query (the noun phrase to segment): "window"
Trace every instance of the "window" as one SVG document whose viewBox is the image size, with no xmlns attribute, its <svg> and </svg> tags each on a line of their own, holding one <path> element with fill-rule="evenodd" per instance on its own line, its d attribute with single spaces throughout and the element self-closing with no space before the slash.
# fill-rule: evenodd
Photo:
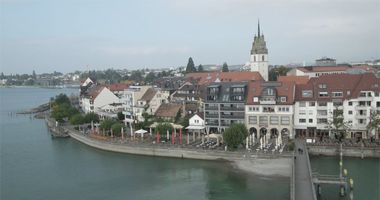
<svg viewBox="0 0 380 200">
<path fill-rule="evenodd" d="M 379 97 L 380 95 L 380 93 L 379 92 L 375 92 L 375 97 Z"/>
<path fill-rule="evenodd" d="M 312 90 L 302 90 L 302 97 L 312 97 L 313 95 Z"/>
<path fill-rule="evenodd" d="M 263 112 L 275 112 L 275 111 L 273 107 L 263 107 Z"/>
<path fill-rule="evenodd" d="M 306 102 L 299 102 L 299 107 L 306 107 Z"/>
<path fill-rule="evenodd" d="M 366 92 L 360 92 L 360 95 L 358 96 L 362 97 L 366 97 Z"/>
<path fill-rule="evenodd" d="M 254 62 L 256 62 L 256 56 L 254 56 Z"/>
<path fill-rule="evenodd" d="M 348 112 L 349 115 L 352 115 L 353 113 L 352 109 L 351 111 L 350 109 Z"/>
<path fill-rule="evenodd" d="M 309 102 L 309 106 L 314 107 L 315 106 L 315 102 Z"/>
<path fill-rule="evenodd" d="M 348 94 L 346 95 L 350 95 L 350 90 L 349 90 L 346 92 Z"/>
<path fill-rule="evenodd" d="M 353 102 L 351 101 L 347 103 L 349 104 L 347 105 L 352 106 L 353 104 Z"/>
<path fill-rule="evenodd" d="M 257 97 L 253 97 L 253 102 L 258 102 L 259 100 L 259 98 Z"/>
<path fill-rule="evenodd" d="M 259 119 L 259 124 L 260 126 L 264 125 L 268 125 L 268 117 L 266 116 L 260 116 Z"/>
<path fill-rule="evenodd" d="M 280 98 L 281 102 L 286 102 L 286 97 L 282 97 Z"/>
<path fill-rule="evenodd" d="M 379 108 L 380 106 L 380 101 L 376 102 L 376 107 Z"/>
<path fill-rule="evenodd" d="M 319 97 L 328 97 L 328 92 L 319 92 Z"/>
<path fill-rule="evenodd" d="M 259 107 L 251 107 L 253 106 L 249 107 L 249 111 L 252 112 L 258 112 L 259 111 Z"/>
<path fill-rule="evenodd" d="M 257 116 L 249 116 L 248 119 L 248 123 L 251 124 L 257 124 Z"/>
<path fill-rule="evenodd" d="M 333 106 L 342 106 L 343 104 L 343 102 L 333 102 Z"/>
<path fill-rule="evenodd" d="M 270 119 L 270 124 L 273 125 L 278 125 L 279 123 L 279 117 L 277 116 L 271 116 Z"/>
<path fill-rule="evenodd" d="M 343 92 L 332 92 L 332 96 L 335 97 L 342 97 L 343 96 Z"/>
<path fill-rule="evenodd" d="M 299 123 L 306 123 L 306 119 L 299 119 Z"/>
<path fill-rule="evenodd" d="M 299 115 L 306 115 L 306 111 L 304 110 L 300 110 L 299 113 Z"/>
<path fill-rule="evenodd" d="M 309 123 L 313 123 L 313 119 L 309 119 Z"/>
<path fill-rule="evenodd" d="M 278 107 L 278 111 L 281 112 L 289 112 L 289 107 Z"/>
<path fill-rule="evenodd" d="M 317 120 L 317 124 L 326 124 L 327 123 L 327 119 L 325 118 L 320 118 L 318 119 Z"/>
<path fill-rule="evenodd" d="M 359 124 L 362 124 L 360 125 L 366 124 L 366 120 L 364 119 L 359 119 Z"/>
<path fill-rule="evenodd" d="M 262 59 L 262 61 L 266 60 L 263 58 L 265 58 L 263 54 Z"/>
<path fill-rule="evenodd" d="M 327 102 L 318 102 L 318 106 L 322 107 L 327 106 Z"/>
<path fill-rule="evenodd" d="M 322 89 L 326 89 L 327 87 L 327 85 L 325 84 L 319 84 L 319 88 Z"/>
<path fill-rule="evenodd" d="M 274 90 L 272 88 L 268 88 L 267 90 L 267 94 L 270 95 L 274 95 Z"/>
<path fill-rule="evenodd" d="M 289 125 L 290 123 L 290 117 L 286 116 L 282 116 L 281 119 L 281 125 Z"/>
</svg>

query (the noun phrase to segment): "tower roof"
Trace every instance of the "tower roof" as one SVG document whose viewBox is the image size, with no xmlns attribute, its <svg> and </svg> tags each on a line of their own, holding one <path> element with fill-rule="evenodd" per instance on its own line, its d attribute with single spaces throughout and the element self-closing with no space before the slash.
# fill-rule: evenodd
<svg viewBox="0 0 380 200">
<path fill-rule="evenodd" d="M 265 43 L 264 35 L 260 33 L 260 24 L 258 20 L 258 35 L 254 37 L 254 41 L 252 45 L 251 54 L 268 54 L 268 50 L 266 46 L 266 41 Z"/>
</svg>

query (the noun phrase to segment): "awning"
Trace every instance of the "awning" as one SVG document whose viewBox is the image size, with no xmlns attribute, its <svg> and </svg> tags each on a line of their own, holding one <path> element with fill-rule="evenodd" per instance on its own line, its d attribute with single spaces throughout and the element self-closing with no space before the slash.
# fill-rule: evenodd
<svg viewBox="0 0 380 200">
<path fill-rule="evenodd" d="M 141 129 L 134 132 L 137 134 L 143 134 L 149 132 L 143 129 Z"/>
<path fill-rule="evenodd" d="M 189 126 L 187 127 L 186 128 L 186 129 L 197 130 L 201 130 L 205 128 L 204 126 Z"/>
</svg>

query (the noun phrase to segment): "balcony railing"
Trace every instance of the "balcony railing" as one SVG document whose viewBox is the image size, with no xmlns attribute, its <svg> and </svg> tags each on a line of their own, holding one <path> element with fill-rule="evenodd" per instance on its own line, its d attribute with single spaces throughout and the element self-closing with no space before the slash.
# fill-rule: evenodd
<svg viewBox="0 0 380 200">
<path fill-rule="evenodd" d="M 230 119 L 244 119 L 244 115 L 221 115 L 221 118 Z"/>
<path fill-rule="evenodd" d="M 218 107 L 216 106 L 207 106 L 206 105 L 205 110 L 218 110 Z"/>
<path fill-rule="evenodd" d="M 206 126 L 219 126 L 219 123 L 217 122 L 208 122 L 207 121 Z"/>
<path fill-rule="evenodd" d="M 207 114 L 206 112 L 205 117 L 208 118 L 219 118 L 219 115 L 217 114 Z"/>
<path fill-rule="evenodd" d="M 238 111 L 243 111 L 246 109 L 243 107 L 221 107 L 221 110 L 225 110 Z"/>
</svg>

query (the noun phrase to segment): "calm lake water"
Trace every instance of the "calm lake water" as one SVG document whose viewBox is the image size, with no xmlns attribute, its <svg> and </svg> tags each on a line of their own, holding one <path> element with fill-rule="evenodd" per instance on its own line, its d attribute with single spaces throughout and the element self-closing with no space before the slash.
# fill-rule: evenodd
<svg viewBox="0 0 380 200">
<path fill-rule="evenodd" d="M 1 194 L 0 199 L 9 200 L 38 199 L 70 200 L 75 199 L 89 200 L 120 199 L 158 199 L 171 200 L 232 199 L 271 199 L 275 200 L 288 199 L 289 193 L 289 180 L 285 178 L 266 178 L 243 173 L 224 163 L 207 161 L 187 160 L 137 156 L 101 151 L 82 144 L 72 139 L 51 139 L 43 120 L 34 119 L 27 115 L 9 115 L 9 113 L 31 108 L 46 102 L 52 97 L 60 93 L 77 93 L 77 90 L 29 88 L 0 88 L 1 102 L 1 172 L 0 176 L 1 186 Z"/>
</svg>

